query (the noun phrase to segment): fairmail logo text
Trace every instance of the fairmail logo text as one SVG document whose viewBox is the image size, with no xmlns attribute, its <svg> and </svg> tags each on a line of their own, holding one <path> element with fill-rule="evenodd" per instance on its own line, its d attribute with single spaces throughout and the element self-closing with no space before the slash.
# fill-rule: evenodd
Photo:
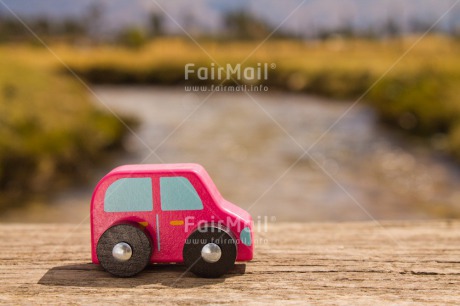
<svg viewBox="0 0 460 306">
<path fill-rule="evenodd" d="M 243 80 L 250 81 L 259 81 L 268 80 L 268 73 L 269 69 L 275 69 L 276 65 L 275 64 L 259 63 L 255 66 L 248 66 L 244 67 L 240 64 L 233 65 L 229 63 L 225 65 L 216 65 L 215 63 L 211 63 L 209 67 L 207 66 L 198 67 L 193 63 L 187 63 L 184 68 L 185 80 L 193 79 L 204 80 L 232 80 L 239 81 Z"/>
</svg>

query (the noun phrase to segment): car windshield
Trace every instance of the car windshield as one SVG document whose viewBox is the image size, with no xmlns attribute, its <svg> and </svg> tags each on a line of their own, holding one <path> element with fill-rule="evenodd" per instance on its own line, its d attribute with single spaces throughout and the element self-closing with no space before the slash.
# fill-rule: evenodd
<svg viewBox="0 0 460 306">
<path fill-rule="evenodd" d="M 215 201 L 219 202 L 222 200 L 222 196 L 211 178 L 207 172 L 203 171 L 198 176 L 203 185 L 210 195 Z"/>
</svg>

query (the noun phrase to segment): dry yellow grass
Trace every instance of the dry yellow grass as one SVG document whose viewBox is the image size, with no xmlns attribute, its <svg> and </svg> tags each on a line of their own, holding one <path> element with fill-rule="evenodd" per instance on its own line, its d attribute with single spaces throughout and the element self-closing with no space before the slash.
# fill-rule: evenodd
<svg viewBox="0 0 460 306">
<path fill-rule="evenodd" d="M 259 46 L 257 42 L 222 42 L 200 41 L 201 48 L 191 41 L 179 38 L 166 38 L 152 41 L 140 50 L 132 50 L 117 46 L 102 46 L 77 49 L 69 46 L 53 46 L 54 50 L 73 67 L 83 70 L 92 68 L 96 66 L 105 66 L 130 70 L 141 70 L 163 65 L 179 66 L 184 63 L 191 62 L 208 63 L 215 62 L 222 65 L 229 63 L 239 63 L 247 58 L 247 63 L 262 62 L 273 62 L 280 65 L 280 69 L 290 69 L 315 70 L 333 69 L 350 71 L 364 69 L 377 74 L 384 72 L 410 48 L 416 43 L 417 37 L 407 37 L 398 39 L 384 41 L 350 40 L 336 39 L 322 42 L 282 41 L 268 41 Z M 460 42 L 444 36 L 431 36 L 419 41 L 404 58 L 394 68 L 394 72 L 416 70 L 427 64 L 450 71 L 458 73 L 460 66 L 460 59 L 457 55 L 460 50 Z"/>
</svg>

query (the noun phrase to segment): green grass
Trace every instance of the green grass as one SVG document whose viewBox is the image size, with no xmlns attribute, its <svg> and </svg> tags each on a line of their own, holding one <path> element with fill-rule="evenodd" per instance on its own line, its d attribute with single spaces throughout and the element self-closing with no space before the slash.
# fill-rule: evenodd
<svg viewBox="0 0 460 306">
<path fill-rule="evenodd" d="M 14 204 L 15 200 L 29 194 L 43 193 L 64 184 L 70 179 L 81 178 L 108 149 L 118 146 L 125 131 L 122 125 L 112 116 L 98 109 L 90 102 L 88 93 L 73 77 L 61 73 L 57 70 L 53 60 L 43 50 L 39 51 L 29 50 L 25 52 L 8 47 L 0 47 L 0 190 L 1 194 L 0 207 Z"/>
</svg>

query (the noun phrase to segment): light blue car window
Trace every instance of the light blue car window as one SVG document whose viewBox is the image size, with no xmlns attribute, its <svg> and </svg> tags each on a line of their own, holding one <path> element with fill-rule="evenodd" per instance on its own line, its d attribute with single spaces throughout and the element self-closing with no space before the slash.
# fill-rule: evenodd
<svg viewBox="0 0 460 306">
<path fill-rule="evenodd" d="M 112 183 L 106 190 L 104 202 L 104 212 L 125 212 L 148 211 L 153 211 L 153 206 L 152 183 L 151 178 L 122 178 Z"/>
<path fill-rule="evenodd" d="M 195 189 L 188 179 L 184 177 L 164 177 L 160 179 L 161 207 L 163 211 L 193 210 L 199 210 L 203 209 L 203 204 Z"/>
</svg>

